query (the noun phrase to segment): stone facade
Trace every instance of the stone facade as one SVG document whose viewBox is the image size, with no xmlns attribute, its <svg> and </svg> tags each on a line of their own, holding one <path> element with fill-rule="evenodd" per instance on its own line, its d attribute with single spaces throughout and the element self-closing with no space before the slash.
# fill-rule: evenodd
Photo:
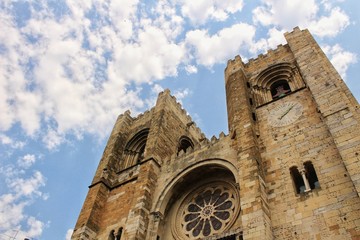
<svg viewBox="0 0 360 240">
<path fill-rule="evenodd" d="M 75 227 L 72 239 L 149 239 L 153 240 L 188 239 L 221 239 L 225 240 L 254 239 L 360 239 L 360 120 L 359 105 L 341 78 L 308 31 L 295 28 L 292 32 L 284 34 L 288 43 L 244 63 L 239 56 L 229 61 L 225 71 L 225 81 L 229 135 L 221 134 L 208 140 L 168 90 L 160 93 L 154 108 L 134 118 L 127 112 L 119 116 L 107 144 Z"/>
</svg>

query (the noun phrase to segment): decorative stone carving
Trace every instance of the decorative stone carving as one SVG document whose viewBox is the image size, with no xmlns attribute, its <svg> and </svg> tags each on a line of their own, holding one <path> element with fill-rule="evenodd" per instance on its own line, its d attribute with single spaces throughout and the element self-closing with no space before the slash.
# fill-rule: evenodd
<svg viewBox="0 0 360 240">
<path fill-rule="evenodd" d="M 227 229 L 233 224 L 235 217 L 239 211 L 238 195 L 236 187 L 234 185 L 227 182 L 218 181 L 216 182 L 212 182 L 199 187 L 189 192 L 184 198 L 176 215 L 176 218 L 173 224 L 173 234 L 175 238 L 188 239 L 197 239 L 206 237 L 221 233 Z"/>
</svg>

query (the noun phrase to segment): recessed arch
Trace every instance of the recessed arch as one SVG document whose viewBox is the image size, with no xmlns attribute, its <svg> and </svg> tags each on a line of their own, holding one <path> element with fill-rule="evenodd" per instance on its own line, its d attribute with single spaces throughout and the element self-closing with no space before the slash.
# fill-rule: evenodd
<svg viewBox="0 0 360 240">
<path fill-rule="evenodd" d="M 263 70 L 254 78 L 252 80 L 253 91 L 256 104 L 258 106 L 279 98 L 278 95 L 284 96 L 296 90 L 305 86 L 298 69 L 294 63 L 286 62 L 282 62 L 270 66 Z M 279 91 L 276 91 L 276 88 L 284 88 L 284 90 L 279 89 Z"/>
<path fill-rule="evenodd" d="M 145 150 L 147 139 L 149 132 L 149 128 L 146 128 L 136 133 L 127 143 L 124 150 L 124 156 L 122 165 L 121 169 L 124 169 L 134 165 L 138 163 L 144 158 Z"/>
<path fill-rule="evenodd" d="M 255 80 L 255 84 L 253 84 L 262 88 L 269 89 L 272 83 L 273 83 L 281 79 L 284 79 L 289 80 L 293 74 L 292 64 L 288 63 L 284 63 L 286 62 L 282 63 L 275 64 L 267 68 L 260 73 Z"/>
<path fill-rule="evenodd" d="M 160 194 L 152 212 L 156 212 L 163 216 L 163 220 L 159 226 L 162 237 L 169 239 L 173 238 L 178 239 L 191 239 L 199 237 L 201 238 L 220 233 L 227 230 L 232 226 L 240 211 L 237 168 L 229 161 L 222 159 L 205 159 L 191 165 L 177 173 L 175 173 L 176 177 L 168 183 Z M 205 204 L 207 201 L 209 205 L 204 205 L 202 209 L 196 209 L 201 214 L 208 214 L 212 222 L 206 225 L 206 219 L 200 220 L 205 222 L 203 226 L 198 226 L 190 231 L 191 216 L 197 213 L 187 213 L 192 205 L 194 201 L 200 201 L 202 198 Z M 217 209 L 222 209 L 220 214 Z M 211 200 L 209 199 L 219 199 L 217 200 Z M 216 218 L 220 219 L 217 222 Z"/>
<path fill-rule="evenodd" d="M 191 165 L 179 172 L 175 178 L 174 178 L 167 184 L 157 200 L 155 207 L 154 212 L 159 212 L 162 214 L 164 214 L 167 204 L 171 196 L 171 190 L 178 184 L 182 182 L 192 172 L 196 169 L 203 167 L 209 167 L 222 169 L 226 170 L 231 173 L 233 178 L 234 178 L 234 182 L 238 184 L 239 180 L 237 172 L 237 168 L 230 162 L 226 160 L 222 159 L 205 159 L 195 163 Z"/>
<path fill-rule="evenodd" d="M 190 138 L 186 136 L 182 136 L 179 140 L 177 153 L 181 152 L 179 151 L 184 151 L 186 154 L 186 152 L 189 148 L 193 149 L 194 147 L 194 145 L 191 139 Z"/>
</svg>

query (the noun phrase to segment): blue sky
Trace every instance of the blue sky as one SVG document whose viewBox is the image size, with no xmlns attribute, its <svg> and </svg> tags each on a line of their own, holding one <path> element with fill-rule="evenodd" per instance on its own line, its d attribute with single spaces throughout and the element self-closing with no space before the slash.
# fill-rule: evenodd
<svg viewBox="0 0 360 240">
<path fill-rule="evenodd" d="M 20 1 L 2 0 L 0 4 L 0 218 L 0 240 L 16 237 L 15 239 L 69 239 L 99 160 L 116 117 L 129 108 L 134 116 L 153 106 L 159 92 L 168 87 L 208 137 L 227 131 L 224 83 L 223 75 L 227 60 L 239 54 L 246 61 L 284 42 L 283 33 L 291 30 L 296 26 L 309 29 L 350 88 L 356 98 L 360 100 L 359 68 L 360 44 L 360 2 L 355 0 L 292 0 L 234 1 L 212 0 L 168 0 L 156 1 L 116 0 Z"/>
</svg>

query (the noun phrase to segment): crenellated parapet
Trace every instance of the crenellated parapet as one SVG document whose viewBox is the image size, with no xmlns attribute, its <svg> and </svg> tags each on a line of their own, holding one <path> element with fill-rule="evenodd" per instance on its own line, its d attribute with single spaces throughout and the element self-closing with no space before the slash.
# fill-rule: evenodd
<svg viewBox="0 0 360 240">
<path fill-rule="evenodd" d="M 183 160 L 181 159 L 189 158 L 194 159 L 194 155 L 196 155 L 200 153 L 200 152 L 204 152 L 208 150 L 209 149 L 214 148 L 214 145 L 221 144 L 225 139 L 229 139 L 229 135 L 225 135 L 222 131 L 217 138 L 214 134 L 214 136 L 212 136 L 210 140 L 206 138 L 205 138 L 201 141 L 199 145 L 198 145 L 193 148 L 189 147 L 186 151 L 182 150 L 177 154 L 173 154 L 171 157 L 170 161 L 168 161 L 168 165 L 175 161 L 178 162 Z"/>
<path fill-rule="evenodd" d="M 196 124 L 196 123 L 183 107 L 181 103 L 177 100 L 175 96 L 171 95 L 171 93 L 169 89 L 165 89 L 165 90 L 159 93 L 158 101 L 162 101 L 165 103 L 170 104 L 173 108 L 174 114 L 175 112 L 177 116 L 181 116 L 182 120 L 182 122 L 186 123 L 186 127 L 188 128 L 192 128 L 192 129 L 195 133 L 198 136 L 202 136 L 198 139 L 204 139 L 205 135 L 201 130 Z"/>
</svg>

